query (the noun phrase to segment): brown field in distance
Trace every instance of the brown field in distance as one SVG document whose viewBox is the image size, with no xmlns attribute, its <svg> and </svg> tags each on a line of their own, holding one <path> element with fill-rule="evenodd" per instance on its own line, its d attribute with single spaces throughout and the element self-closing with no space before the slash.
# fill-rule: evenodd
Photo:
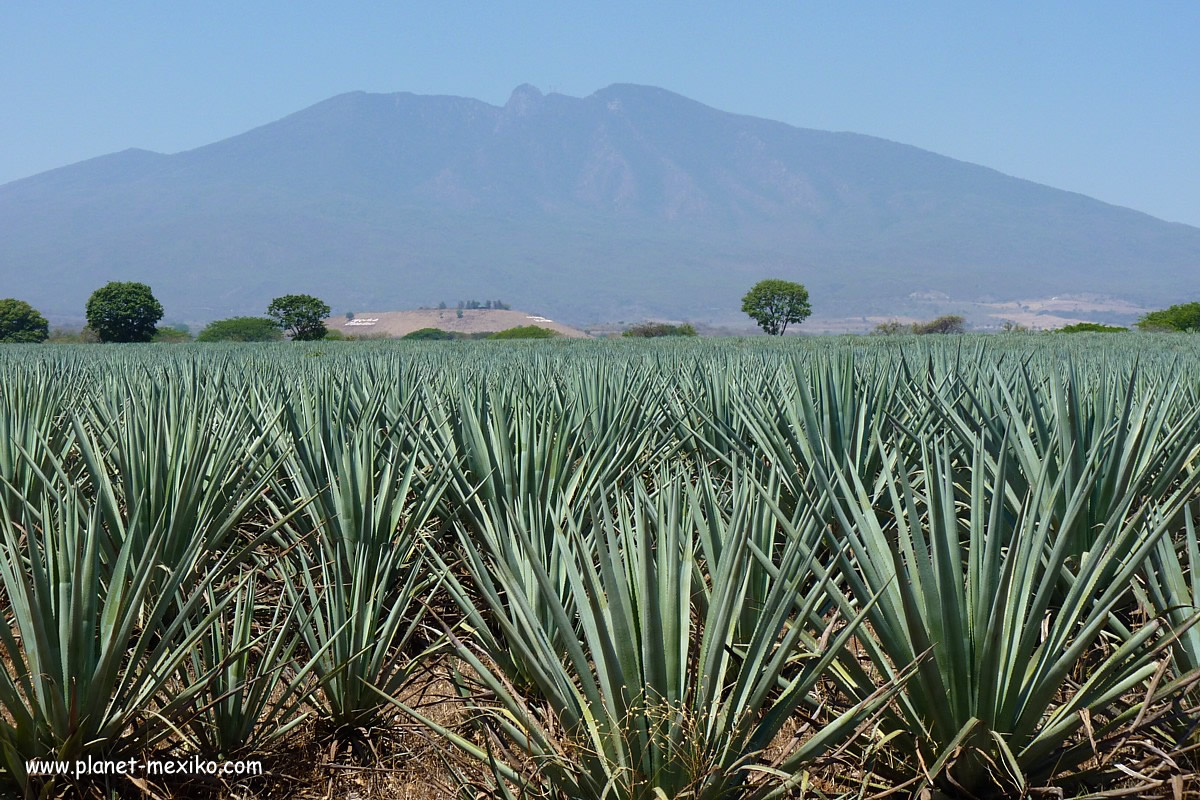
<svg viewBox="0 0 1200 800">
<path fill-rule="evenodd" d="M 589 338 L 586 332 L 536 314 L 515 310 L 463 309 L 461 319 L 455 308 L 378 312 L 353 312 L 353 319 L 348 319 L 343 315 L 332 316 L 325 322 L 328 328 L 339 331 L 348 336 L 377 336 L 397 338 L 425 327 L 466 334 L 503 331 L 512 328 L 532 325 L 548 329 L 570 338 Z"/>
</svg>

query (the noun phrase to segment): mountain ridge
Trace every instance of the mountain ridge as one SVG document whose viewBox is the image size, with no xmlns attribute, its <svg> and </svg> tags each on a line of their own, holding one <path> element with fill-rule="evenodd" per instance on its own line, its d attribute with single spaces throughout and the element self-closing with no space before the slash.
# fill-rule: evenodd
<svg viewBox="0 0 1200 800">
<path fill-rule="evenodd" d="M 260 313 L 272 296 L 297 291 L 317 292 L 336 308 L 410 307 L 479 296 L 501 297 L 575 323 L 659 316 L 732 323 L 743 291 L 761 276 L 800 280 L 809 287 L 818 315 L 903 314 L 916 308 L 911 294 L 938 290 L 964 303 L 1085 291 L 1145 304 L 1170 303 L 1195 286 L 1200 230 L 901 143 L 859 133 L 820 131 L 722 111 L 659 88 L 616 83 L 580 99 L 521 85 L 503 106 L 447 95 L 347 92 L 223 140 L 169 155 L 131 148 L 0 185 L 0 275 L 11 292 L 60 317 L 81 308 L 87 294 L 110 278 L 148 281 L 175 318 L 200 321 L 240 313 Z"/>
</svg>

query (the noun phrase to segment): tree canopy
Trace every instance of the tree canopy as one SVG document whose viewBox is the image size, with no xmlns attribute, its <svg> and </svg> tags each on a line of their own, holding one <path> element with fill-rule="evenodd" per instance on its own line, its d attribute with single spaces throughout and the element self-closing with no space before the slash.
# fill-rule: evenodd
<svg viewBox="0 0 1200 800">
<path fill-rule="evenodd" d="M 283 337 L 280 327 L 274 320 L 263 317 L 243 316 L 214 321 L 206 326 L 197 337 L 198 342 L 218 342 L 222 341 L 249 342 L 280 341 Z"/>
<path fill-rule="evenodd" d="M 1166 309 L 1149 312 L 1140 318 L 1136 324 L 1140 329 L 1150 331 L 1200 331 L 1200 302 L 1190 302 L 1190 303 L 1174 305 Z"/>
<path fill-rule="evenodd" d="M 749 314 L 768 335 L 783 335 L 789 324 L 799 324 L 811 314 L 808 291 L 802 284 L 776 279 L 767 279 L 757 283 L 742 299 L 742 311 Z"/>
<path fill-rule="evenodd" d="M 157 322 L 163 317 L 163 309 L 147 284 L 136 282 L 110 282 L 91 294 L 86 306 L 88 326 L 102 342 L 150 342 L 155 335 Z"/>
<path fill-rule="evenodd" d="M 299 294 L 282 296 L 274 299 L 267 310 L 267 315 L 276 320 L 276 324 L 287 332 L 293 340 L 317 340 L 323 338 L 327 331 L 323 321 L 331 312 L 330 306 L 312 295 Z"/>
<path fill-rule="evenodd" d="M 0 299 L 0 342 L 13 343 L 39 343 L 45 341 L 49 333 L 48 322 L 40 313 L 26 302 L 12 298 Z"/>
</svg>

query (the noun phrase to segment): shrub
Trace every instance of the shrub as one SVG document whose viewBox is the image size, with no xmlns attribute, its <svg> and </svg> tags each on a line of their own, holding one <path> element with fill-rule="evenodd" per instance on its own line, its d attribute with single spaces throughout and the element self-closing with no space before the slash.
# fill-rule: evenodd
<svg viewBox="0 0 1200 800">
<path fill-rule="evenodd" d="M 509 340 L 516 339 L 545 339 L 554 338 L 558 336 L 556 332 L 552 330 L 533 325 L 527 325 L 508 329 L 489 335 L 489 339 Z"/>
<path fill-rule="evenodd" d="M 247 342 L 280 341 L 284 338 L 282 332 L 274 321 L 261 317 L 242 316 L 213 322 L 206 326 L 197 337 L 197 341 L 204 342 L 234 341 Z"/>
<path fill-rule="evenodd" d="M 944 315 L 928 322 L 913 324 L 912 331 L 917 334 L 960 334 L 965 332 L 965 319 L 960 315 Z"/>
<path fill-rule="evenodd" d="M 152 342 L 165 343 L 183 343 L 192 341 L 192 336 L 187 325 L 180 324 L 175 325 L 161 326 L 156 329 Z"/>
<path fill-rule="evenodd" d="M 1128 330 L 1127 328 L 1105 325 L 1098 323 L 1086 322 L 1064 326 L 1055 332 L 1064 333 L 1105 332 L 1124 332 Z"/>
<path fill-rule="evenodd" d="M 896 335 L 909 334 L 913 332 L 913 326 L 894 320 L 878 323 L 871 332 L 875 335 Z"/>
<path fill-rule="evenodd" d="M 449 340 L 456 339 L 461 337 L 452 332 L 432 327 L 427 327 L 410 332 L 401 338 L 407 340 Z"/>
<path fill-rule="evenodd" d="M 98 336 L 89 328 L 86 326 L 78 330 L 60 327 L 52 328 L 49 332 L 48 343 L 85 343 L 90 344 L 99 342 Z"/>
<path fill-rule="evenodd" d="M 663 323 L 648 322 L 633 326 L 623 332 L 622 337 L 651 338 L 671 336 L 698 336 L 695 329 L 689 322 L 678 325 L 672 325 Z"/>
</svg>

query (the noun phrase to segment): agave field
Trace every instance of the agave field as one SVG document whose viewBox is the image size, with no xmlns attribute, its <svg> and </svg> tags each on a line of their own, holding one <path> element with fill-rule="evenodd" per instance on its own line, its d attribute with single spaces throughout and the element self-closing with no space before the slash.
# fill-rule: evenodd
<svg viewBox="0 0 1200 800">
<path fill-rule="evenodd" d="M 646 800 L 812 797 L 1181 797 L 1196 792 L 1200 684 L 1200 338 L 1181 335 L 1013 336 L 644 342 L 392 342 L 209 346 L 6 346 L 0 354 L 0 795 L 16 797 L 472 797 Z M 31 761 L 189 759 L 261 759 L 266 774 L 245 780 L 29 774 Z"/>
</svg>

